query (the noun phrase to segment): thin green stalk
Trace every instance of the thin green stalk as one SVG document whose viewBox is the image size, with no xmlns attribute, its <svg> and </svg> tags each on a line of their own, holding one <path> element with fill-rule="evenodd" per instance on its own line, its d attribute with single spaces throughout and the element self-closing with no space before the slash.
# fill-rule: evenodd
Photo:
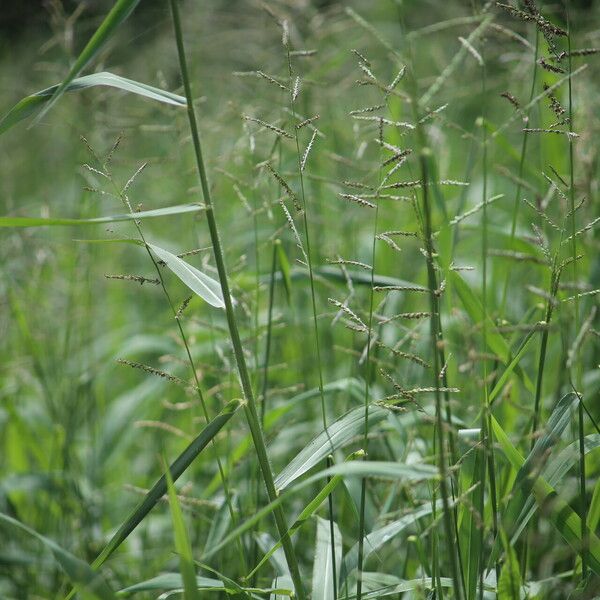
<svg viewBox="0 0 600 600">
<path fill-rule="evenodd" d="M 365 364 L 365 386 L 364 411 L 363 448 L 365 452 L 363 460 L 368 460 L 369 403 L 371 354 L 374 299 L 374 279 L 376 268 L 376 246 L 378 226 L 379 202 L 376 197 L 374 221 L 373 225 L 371 283 L 370 290 L 367 341 L 367 350 Z M 365 524 L 366 494 L 367 481 L 364 477 L 361 481 L 361 488 L 359 512 L 359 533 L 357 569 L 357 581 L 356 596 L 357 600 L 362 600 L 362 585 L 364 550 Z M 380 120 L 379 129 L 380 149 L 382 140 L 383 124 Z M 379 180 L 381 182 L 381 166 L 379 172 Z M 379 191 L 379 182 L 377 188 Z"/>
<path fill-rule="evenodd" d="M 312 258 L 308 220 L 308 213 L 306 199 L 298 130 L 296 126 L 298 121 L 296 113 L 294 91 L 293 72 L 288 32 L 284 31 L 284 41 L 286 50 L 290 85 L 290 108 L 294 122 L 294 136 L 296 148 L 297 163 L 301 192 L 303 215 L 303 221 L 306 244 L 306 252 L 309 274 L 313 323 L 315 340 L 316 357 L 318 368 L 320 398 L 321 402 L 322 423 L 324 430 L 329 438 L 324 393 L 323 372 L 322 367 L 315 291 Z M 337 597 L 336 565 L 334 527 L 334 519 L 333 496 L 329 493 L 328 500 L 328 506 L 330 537 L 330 544 L 332 556 L 333 574 L 332 582 L 334 598 Z M 331 445 L 333 453 L 333 443 L 329 440 Z"/>
<path fill-rule="evenodd" d="M 430 340 L 433 359 L 433 375 L 434 379 L 436 412 L 435 421 L 438 449 L 438 466 L 440 473 L 440 488 L 443 510 L 443 522 L 455 598 L 459 600 L 464 596 L 461 584 L 462 579 L 459 573 L 456 549 L 454 538 L 453 514 L 449 501 L 448 476 L 449 478 L 446 449 L 445 424 L 443 418 L 442 396 L 439 387 L 438 374 L 440 370 L 438 346 L 439 324 L 439 303 L 437 293 L 437 280 L 433 261 L 434 251 L 432 236 L 432 228 L 431 209 L 429 201 L 429 170 L 428 161 L 431 150 L 420 143 L 420 157 L 423 209 L 425 228 L 426 259 L 431 316 L 430 321 Z"/>
<path fill-rule="evenodd" d="M 231 296 L 228 278 L 208 181 L 203 159 L 186 59 L 178 5 L 176 0 L 170 0 L 171 9 L 179 60 L 180 72 L 183 82 L 187 104 L 188 119 L 193 143 L 197 169 L 206 208 L 206 216 L 219 279 L 224 298 L 226 317 L 243 393 L 246 401 L 244 408 L 246 417 L 262 473 L 269 500 L 274 501 L 277 497 L 273 474 L 269 462 L 262 429 L 260 423 L 250 377 L 246 363 Z M 279 536 L 282 541 L 283 549 L 297 595 L 300 600 L 304 600 L 306 597 L 295 551 L 288 533 L 288 528 L 282 507 L 278 506 L 273 512 Z"/>
<path fill-rule="evenodd" d="M 519 166 L 518 178 L 513 207 L 510 237 L 510 244 L 511 250 L 513 245 L 515 237 L 520 204 L 520 197 L 526 157 L 528 137 L 528 132 L 523 132 L 522 142 Z M 535 52 L 533 64 L 533 72 L 529 98 L 528 105 L 530 105 L 535 93 L 535 89 L 537 77 L 538 67 L 539 39 L 539 32 L 536 31 L 536 37 Z M 499 314 L 502 318 L 504 316 L 510 279 L 510 270 L 508 270 L 505 281 L 503 291 Z M 525 117 L 528 123 L 531 113 L 531 108 L 527 110 Z"/>
<path fill-rule="evenodd" d="M 487 128 L 485 122 L 486 116 L 486 100 L 487 96 L 486 81 L 486 71 L 485 64 L 482 59 L 481 67 L 482 89 L 482 113 L 481 117 L 482 137 L 482 175 L 483 179 L 482 194 L 483 211 L 482 216 L 482 303 L 483 313 L 482 334 L 483 354 L 487 350 L 488 313 L 487 271 L 488 261 L 488 228 L 487 197 L 488 161 Z M 487 467 L 492 509 L 492 529 L 494 540 L 498 535 L 498 516 L 497 489 L 495 475 L 495 466 L 494 443 L 491 422 L 491 409 L 489 400 L 487 359 L 483 358 L 483 379 L 484 405 L 482 413 L 482 431 L 488 463 Z M 500 577 L 500 570 L 499 563 L 496 563 L 496 577 Z M 484 528 L 482 526 L 481 541 L 483 548 Z M 480 567 L 483 573 L 484 561 L 480 561 Z M 485 479 L 480 482 L 483 490 L 485 486 Z M 482 503 L 485 495 L 482 493 Z M 485 466 L 483 470 L 485 476 Z"/>
<path fill-rule="evenodd" d="M 588 550 L 586 484 L 584 429 L 584 412 L 581 398 L 583 379 L 578 347 L 575 349 L 574 363 L 576 375 L 576 391 L 579 397 L 578 411 L 579 463 L 579 482 L 581 531 L 582 545 L 581 550 L 582 572 L 582 579 L 586 579 L 588 568 Z M 570 183 L 569 187 L 570 217 L 572 246 L 573 280 L 576 284 L 578 280 L 576 226 L 574 159 L 573 136 L 569 136 L 568 140 L 569 146 L 569 167 Z M 568 97 L 569 131 L 573 134 L 573 106 L 572 83 L 571 31 L 569 10 L 566 3 L 567 31 L 568 70 L 569 75 L 568 82 Z M 574 340 L 577 336 L 580 328 L 580 311 L 579 296 L 575 293 L 575 326 Z"/>
</svg>

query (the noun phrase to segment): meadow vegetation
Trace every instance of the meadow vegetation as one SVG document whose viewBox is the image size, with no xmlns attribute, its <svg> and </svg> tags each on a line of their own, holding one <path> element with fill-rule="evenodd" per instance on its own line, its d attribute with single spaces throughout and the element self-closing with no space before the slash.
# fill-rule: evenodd
<svg viewBox="0 0 600 600">
<path fill-rule="evenodd" d="M 0 54 L 1 305 L 0 328 L 0 597 L 5 598 L 153 598 L 446 599 L 596 598 L 600 593 L 600 409 L 598 178 L 600 7 L 569 2 L 519 1 L 225 2 L 117 0 L 100 18 L 56 1 L 49 3 L 49 35 L 26 31 Z"/>
</svg>

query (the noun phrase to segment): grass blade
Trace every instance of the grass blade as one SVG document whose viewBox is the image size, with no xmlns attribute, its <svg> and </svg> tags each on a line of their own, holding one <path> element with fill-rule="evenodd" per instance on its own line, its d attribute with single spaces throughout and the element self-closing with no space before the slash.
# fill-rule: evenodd
<svg viewBox="0 0 600 600">
<path fill-rule="evenodd" d="M 97 568 L 105 562 L 109 557 L 135 529 L 164 495 L 167 491 L 167 478 L 163 475 L 154 485 L 121 526 L 91 566 Z M 225 406 L 222 412 L 213 419 L 176 459 L 170 466 L 169 472 L 175 482 L 187 469 L 198 455 L 209 443 L 232 417 L 241 404 L 240 400 L 233 400 Z"/>
<path fill-rule="evenodd" d="M 66 78 L 58 87 L 49 101 L 36 118 L 36 123 L 43 117 L 58 100 L 66 90 L 68 86 L 91 61 L 100 51 L 112 36 L 116 30 L 128 17 L 136 7 L 140 0 L 117 0 L 113 7 L 86 45 L 71 68 Z"/>
<path fill-rule="evenodd" d="M 332 561 L 334 555 L 337 564 L 341 561 L 342 545 L 342 536 L 336 523 L 334 523 L 334 550 L 332 553 L 329 522 L 318 517 L 317 518 L 316 546 L 313 565 L 312 588 L 312 600 L 335 600 L 333 593 L 333 575 L 335 571 Z"/>
<path fill-rule="evenodd" d="M 61 547 L 53 541 L 40 534 L 31 528 L 4 513 L 0 513 L 0 521 L 6 524 L 25 532 L 38 540 L 47 548 L 51 551 L 56 561 L 76 588 L 84 591 L 99 600 L 114 600 L 115 596 L 105 580 L 101 574 L 93 570 L 89 565 Z"/>
<path fill-rule="evenodd" d="M 206 208 L 200 204 L 185 204 L 162 208 L 149 210 L 131 214 L 130 213 L 84 219 L 68 218 L 15 217 L 0 217 L 0 227 L 30 227 L 53 226 L 82 225 L 91 225 L 115 222 L 145 219 L 184 214 L 201 211 Z"/>
<path fill-rule="evenodd" d="M 165 472 L 167 483 L 169 502 L 173 525 L 173 529 L 176 549 L 179 556 L 180 564 L 180 568 L 182 576 L 185 600 L 198 600 L 199 596 L 191 545 L 187 534 L 186 527 L 175 489 L 172 477 L 168 467 Z"/>
<path fill-rule="evenodd" d="M 223 299 L 223 295 L 220 284 L 180 258 L 173 254 L 155 245 L 149 244 L 147 245 L 157 257 L 164 262 L 169 269 L 189 288 L 208 303 L 213 306 L 219 308 L 224 308 L 225 304 Z"/>
<path fill-rule="evenodd" d="M 275 486 L 280 491 L 287 487 L 294 481 L 329 455 L 333 451 L 341 447 L 348 442 L 361 431 L 365 420 L 365 410 L 361 407 L 351 411 L 327 427 L 327 431 L 323 431 L 310 442 L 303 449 L 281 472 L 275 479 Z M 370 407 L 369 412 L 369 417 L 372 424 L 382 420 L 389 414 L 386 409 L 379 407 Z"/>
<path fill-rule="evenodd" d="M 101 72 L 74 79 L 68 83 L 64 90 L 66 92 L 78 91 L 97 86 L 106 86 L 115 88 L 153 100 L 179 107 L 185 107 L 186 101 L 184 97 L 149 85 L 122 77 L 109 72 Z M 0 135 L 21 121 L 31 116 L 43 106 L 49 103 L 60 86 L 54 85 L 27 96 L 19 101 L 0 121 Z"/>
</svg>

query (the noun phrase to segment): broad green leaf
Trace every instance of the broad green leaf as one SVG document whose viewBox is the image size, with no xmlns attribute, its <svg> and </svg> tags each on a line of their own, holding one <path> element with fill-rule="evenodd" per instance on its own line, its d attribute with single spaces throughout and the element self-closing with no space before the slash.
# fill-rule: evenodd
<svg viewBox="0 0 600 600">
<path fill-rule="evenodd" d="M 147 245 L 157 257 L 164 262 L 169 269 L 189 288 L 208 303 L 213 306 L 219 308 L 225 308 L 222 291 L 220 284 L 180 258 L 173 254 L 155 245 L 149 244 Z"/>
<path fill-rule="evenodd" d="M 180 107 L 186 107 L 186 98 L 143 83 L 138 82 L 107 72 L 100 72 L 74 79 L 65 87 L 64 92 L 76 91 L 98 86 L 107 86 L 119 89 L 153 100 Z M 19 122 L 34 114 L 41 107 L 49 103 L 60 86 L 56 85 L 39 91 L 20 100 L 0 121 L 0 135 Z"/>
<path fill-rule="evenodd" d="M 205 209 L 204 205 L 196 204 L 188 204 L 143 211 L 136 213 L 130 213 L 85 219 L 65 218 L 18 217 L 0 217 L 0 227 L 29 227 L 52 226 L 79 225 L 91 225 L 114 222 L 136 220 L 160 217 L 201 211 Z M 129 243 L 138 243 L 138 242 L 126 240 L 118 240 L 121 241 L 129 241 Z"/>
<path fill-rule="evenodd" d="M 111 600 L 115 598 L 114 594 L 101 574 L 95 571 L 89 565 L 61 547 L 53 541 L 37 532 L 19 521 L 3 513 L 0 513 L 0 521 L 6 524 L 25 532 L 38 540 L 47 548 L 51 551 L 56 561 L 60 566 L 75 587 L 84 591 L 91 596 L 100 600 Z"/>
<path fill-rule="evenodd" d="M 119 528 L 94 562 L 92 567 L 96 568 L 103 564 L 141 522 L 164 495 L 167 491 L 167 479 L 163 475 L 154 485 Z M 225 406 L 222 412 L 206 425 L 199 435 L 194 439 L 169 467 L 171 477 L 176 481 L 185 472 L 192 462 L 232 417 L 241 404 L 240 400 L 233 400 Z"/>
<path fill-rule="evenodd" d="M 334 451 L 348 443 L 352 438 L 363 430 L 365 418 L 365 408 L 357 407 L 331 424 L 326 431 L 323 431 L 304 447 L 301 451 L 283 470 L 275 479 L 275 485 L 278 490 L 282 490 L 289 486 L 292 482 L 316 465 Z M 373 425 L 387 417 L 388 411 L 382 407 L 374 406 L 369 408 L 369 424 Z"/>
<path fill-rule="evenodd" d="M 41 119 L 66 90 L 68 86 L 101 50 L 113 35 L 116 30 L 128 17 L 136 7 L 140 0 L 117 0 L 112 9 L 92 36 L 77 58 L 63 82 L 58 87 L 52 96 L 50 100 L 39 114 L 36 121 Z"/>
<path fill-rule="evenodd" d="M 170 510 L 172 518 L 174 539 L 176 550 L 179 556 L 180 568 L 182 576 L 185 600 L 199 600 L 199 595 L 193 558 L 191 545 L 183 516 L 170 471 L 167 467 L 165 474 L 167 483 Z"/>
<path fill-rule="evenodd" d="M 342 537 L 338 526 L 334 521 L 333 526 L 333 550 L 332 545 L 330 522 L 318 517 L 317 518 L 316 545 L 313 562 L 312 585 L 312 600 L 336 600 L 334 593 L 334 572 L 333 557 L 335 557 L 336 566 L 335 573 L 339 572 L 339 566 L 341 561 L 342 547 Z"/>
</svg>

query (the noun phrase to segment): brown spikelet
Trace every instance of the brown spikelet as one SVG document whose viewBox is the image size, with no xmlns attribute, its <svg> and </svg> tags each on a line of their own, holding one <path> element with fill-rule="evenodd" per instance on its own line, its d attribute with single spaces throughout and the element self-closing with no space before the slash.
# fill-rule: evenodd
<svg viewBox="0 0 600 600">
<path fill-rule="evenodd" d="M 515 109 L 519 110 L 520 109 L 520 105 L 518 101 L 514 95 L 507 91 L 504 92 L 500 94 L 500 96 L 505 98 L 513 105 Z"/>
<path fill-rule="evenodd" d="M 106 279 L 121 280 L 131 281 L 139 283 L 142 285 L 146 283 L 157 285 L 161 284 L 159 279 L 152 279 L 141 276 L 133 275 L 109 275 L 105 274 L 104 276 Z"/>
<path fill-rule="evenodd" d="M 188 387 L 188 384 L 180 378 L 145 364 L 132 361 L 125 359 L 117 359 L 117 363 L 128 366 L 132 368 L 138 369 L 150 374 L 160 377 L 184 387 Z"/>
<path fill-rule="evenodd" d="M 547 62 L 543 57 L 538 60 L 538 64 L 544 69 L 549 72 L 550 72 L 558 74 L 564 74 L 565 70 L 551 63 Z"/>
</svg>

